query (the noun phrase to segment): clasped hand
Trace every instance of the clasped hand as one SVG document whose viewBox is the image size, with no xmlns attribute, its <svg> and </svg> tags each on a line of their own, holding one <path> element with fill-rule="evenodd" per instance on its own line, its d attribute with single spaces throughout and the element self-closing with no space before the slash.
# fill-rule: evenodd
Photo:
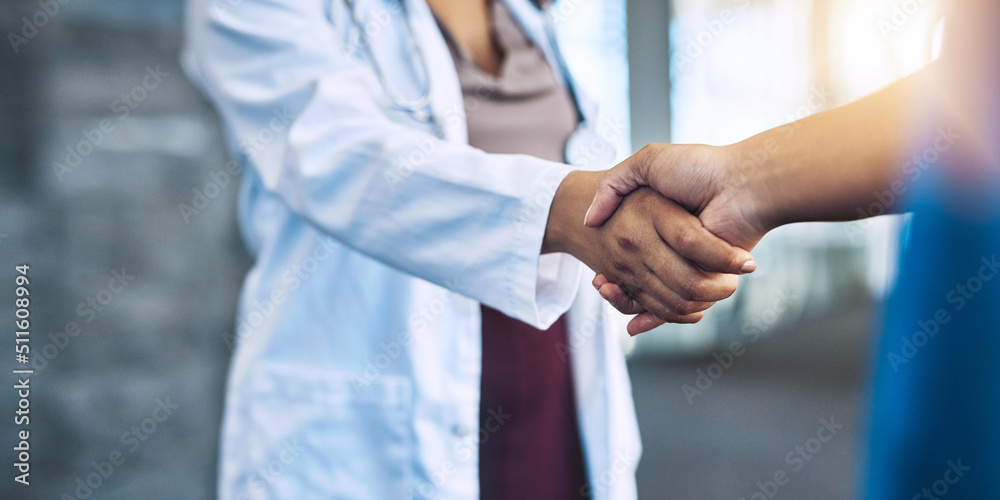
<svg viewBox="0 0 1000 500">
<path fill-rule="evenodd" d="M 601 174 L 593 201 L 585 217 L 587 227 L 602 228 L 612 224 L 623 210 L 628 210 L 633 198 L 647 199 L 651 196 L 660 196 L 659 202 L 670 207 L 658 223 L 663 226 L 680 224 L 683 243 L 670 247 L 681 251 L 665 251 L 667 259 L 687 258 L 688 263 L 674 267 L 684 270 L 684 290 L 717 291 L 716 301 L 735 293 L 737 275 L 753 272 L 757 266 L 748 253 L 769 229 L 778 226 L 778 222 L 767 218 L 766 200 L 755 199 L 753 195 L 767 192 L 741 171 L 738 153 L 731 148 L 696 145 L 673 145 L 651 144 L 614 168 Z M 629 324 L 629 333 L 633 335 L 656 327 L 665 322 L 683 322 L 669 312 L 656 308 L 658 300 L 648 297 L 654 288 L 636 289 L 634 283 L 596 267 L 593 284 L 604 298 L 624 314 L 638 314 Z M 702 312 L 713 303 L 701 302 Z M 680 318 L 688 320 L 701 316 L 687 315 Z M 657 288 L 658 296 L 670 295 Z M 662 268 L 666 274 L 672 271 Z"/>
<path fill-rule="evenodd" d="M 732 245 L 714 234 L 693 214 L 690 205 L 671 200 L 650 187 L 648 182 L 621 183 L 621 179 L 647 167 L 647 162 L 657 160 L 654 150 L 647 148 L 608 172 L 572 172 L 561 184 L 552 203 L 543 252 L 567 252 L 577 257 L 599 274 L 595 282 L 603 297 L 625 314 L 639 314 L 628 324 L 628 332 L 633 335 L 653 328 L 665 322 L 696 323 L 715 302 L 729 297 L 736 291 L 737 275 L 753 271 L 756 265 L 748 251 Z M 595 200 L 595 210 L 586 211 L 591 202 Z M 589 227 L 582 225 L 586 215 Z"/>
</svg>

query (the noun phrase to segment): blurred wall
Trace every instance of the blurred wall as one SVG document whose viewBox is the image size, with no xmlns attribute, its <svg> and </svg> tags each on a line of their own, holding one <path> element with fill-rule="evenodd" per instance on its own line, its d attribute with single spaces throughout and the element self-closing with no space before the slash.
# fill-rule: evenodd
<svg viewBox="0 0 1000 500">
<path fill-rule="evenodd" d="M 177 62 L 182 39 L 183 0 L 47 2 L 48 13 L 37 0 L 6 0 L 0 4 L 1 32 L 22 35 L 27 42 L 0 46 L 0 283 L 0 317 L 12 318 L 15 264 L 30 264 L 32 374 L 30 404 L 31 486 L 26 488 L 12 481 L 13 467 L 5 466 L 0 498 L 214 499 L 218 426 L 229 350 L 224 336 L 230 332 L 239 284 L 248 262 L 235 231 L 234 208 L 237 180 L 220 177 L 227 159 L 215 114 L 184 77 Z M 12 424 L 17 399 L 6 391 L 0 399 L 0 445 L 7 463 L 18 427 Z M 3 387 L 13 387 L 13 333 L 6 319 L 1 331 Z M 206 198 L 198 213 L 184 218 L 177 205 L 193 203 L 197 191 Z"/>
<path fill-rule="evenodd" d="M 637 149 L 649 143 L 662 143 L 671 142 L 670 127 L 670 24 L 673 2 L 665 0 L 628 0 L 627 5 L 629 78 L 631 83 L 629 90 L 633 148 Z"/>
</svg>

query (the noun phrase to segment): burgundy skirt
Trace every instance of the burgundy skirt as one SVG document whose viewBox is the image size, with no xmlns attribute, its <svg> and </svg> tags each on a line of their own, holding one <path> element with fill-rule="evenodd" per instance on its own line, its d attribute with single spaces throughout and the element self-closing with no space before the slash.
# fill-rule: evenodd
<svg viewBox="0 0 1000 500">
<path fill-rule="evenodd" d="M 549 330 L 539 330 L 488 307 L 482 306 L 482 367 L 480 422 L 480 442 L 479 468 L 482 500 L 588 498 L 587 479 L 575 406 L 574 388 L 571 374 L 566 322 L 563 316 Z"/>
</svg>

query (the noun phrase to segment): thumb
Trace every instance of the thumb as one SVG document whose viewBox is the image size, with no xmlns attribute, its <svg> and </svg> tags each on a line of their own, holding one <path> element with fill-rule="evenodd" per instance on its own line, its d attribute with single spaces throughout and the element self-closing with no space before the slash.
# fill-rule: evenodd
<svg viewBox="0 0 1000 500">
<path fill-rule="evenodd" d="M 616 211 L 624 196 L 606 184 L 602 183 L 598 185 L 593 201 L 585 215 L 584 225 L 593 228 L 602 225 Z"/>
<path fill-rule="evenodd" d="M 625 196 L 640 187 L 649 184 L 644 176 L 638 172 L 633 162 L 628 160 L 603 173 L 599 179 L 595 196 L 585 215 L 584 224 L 588 227 L 598 227 L 611 217 L 618 207 Z"/>
</svg>

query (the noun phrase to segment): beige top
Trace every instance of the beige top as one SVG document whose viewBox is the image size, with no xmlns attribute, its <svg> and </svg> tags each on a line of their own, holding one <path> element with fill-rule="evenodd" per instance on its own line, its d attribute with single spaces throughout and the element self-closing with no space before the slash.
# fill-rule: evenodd
<svg viewBox="0 0 1000 500">
<path fill-rule="evenodd" d="M 542 50 L 528 38 L 503 1 L 491 1 L 492 35 L 500 50 L 502 59 L 499 72 L 496 76 L 483 72 L 469 56 L 460 49 L 444 25 L 439 23 L 452 55 L 465 99 L 469 144 L 491 154 L 527 154 L 551 161 L 565 162 L 565 145 L 577 128 L 578 119 L 576 109 L 568 91 L 557 79 Z"/>
</svg>

